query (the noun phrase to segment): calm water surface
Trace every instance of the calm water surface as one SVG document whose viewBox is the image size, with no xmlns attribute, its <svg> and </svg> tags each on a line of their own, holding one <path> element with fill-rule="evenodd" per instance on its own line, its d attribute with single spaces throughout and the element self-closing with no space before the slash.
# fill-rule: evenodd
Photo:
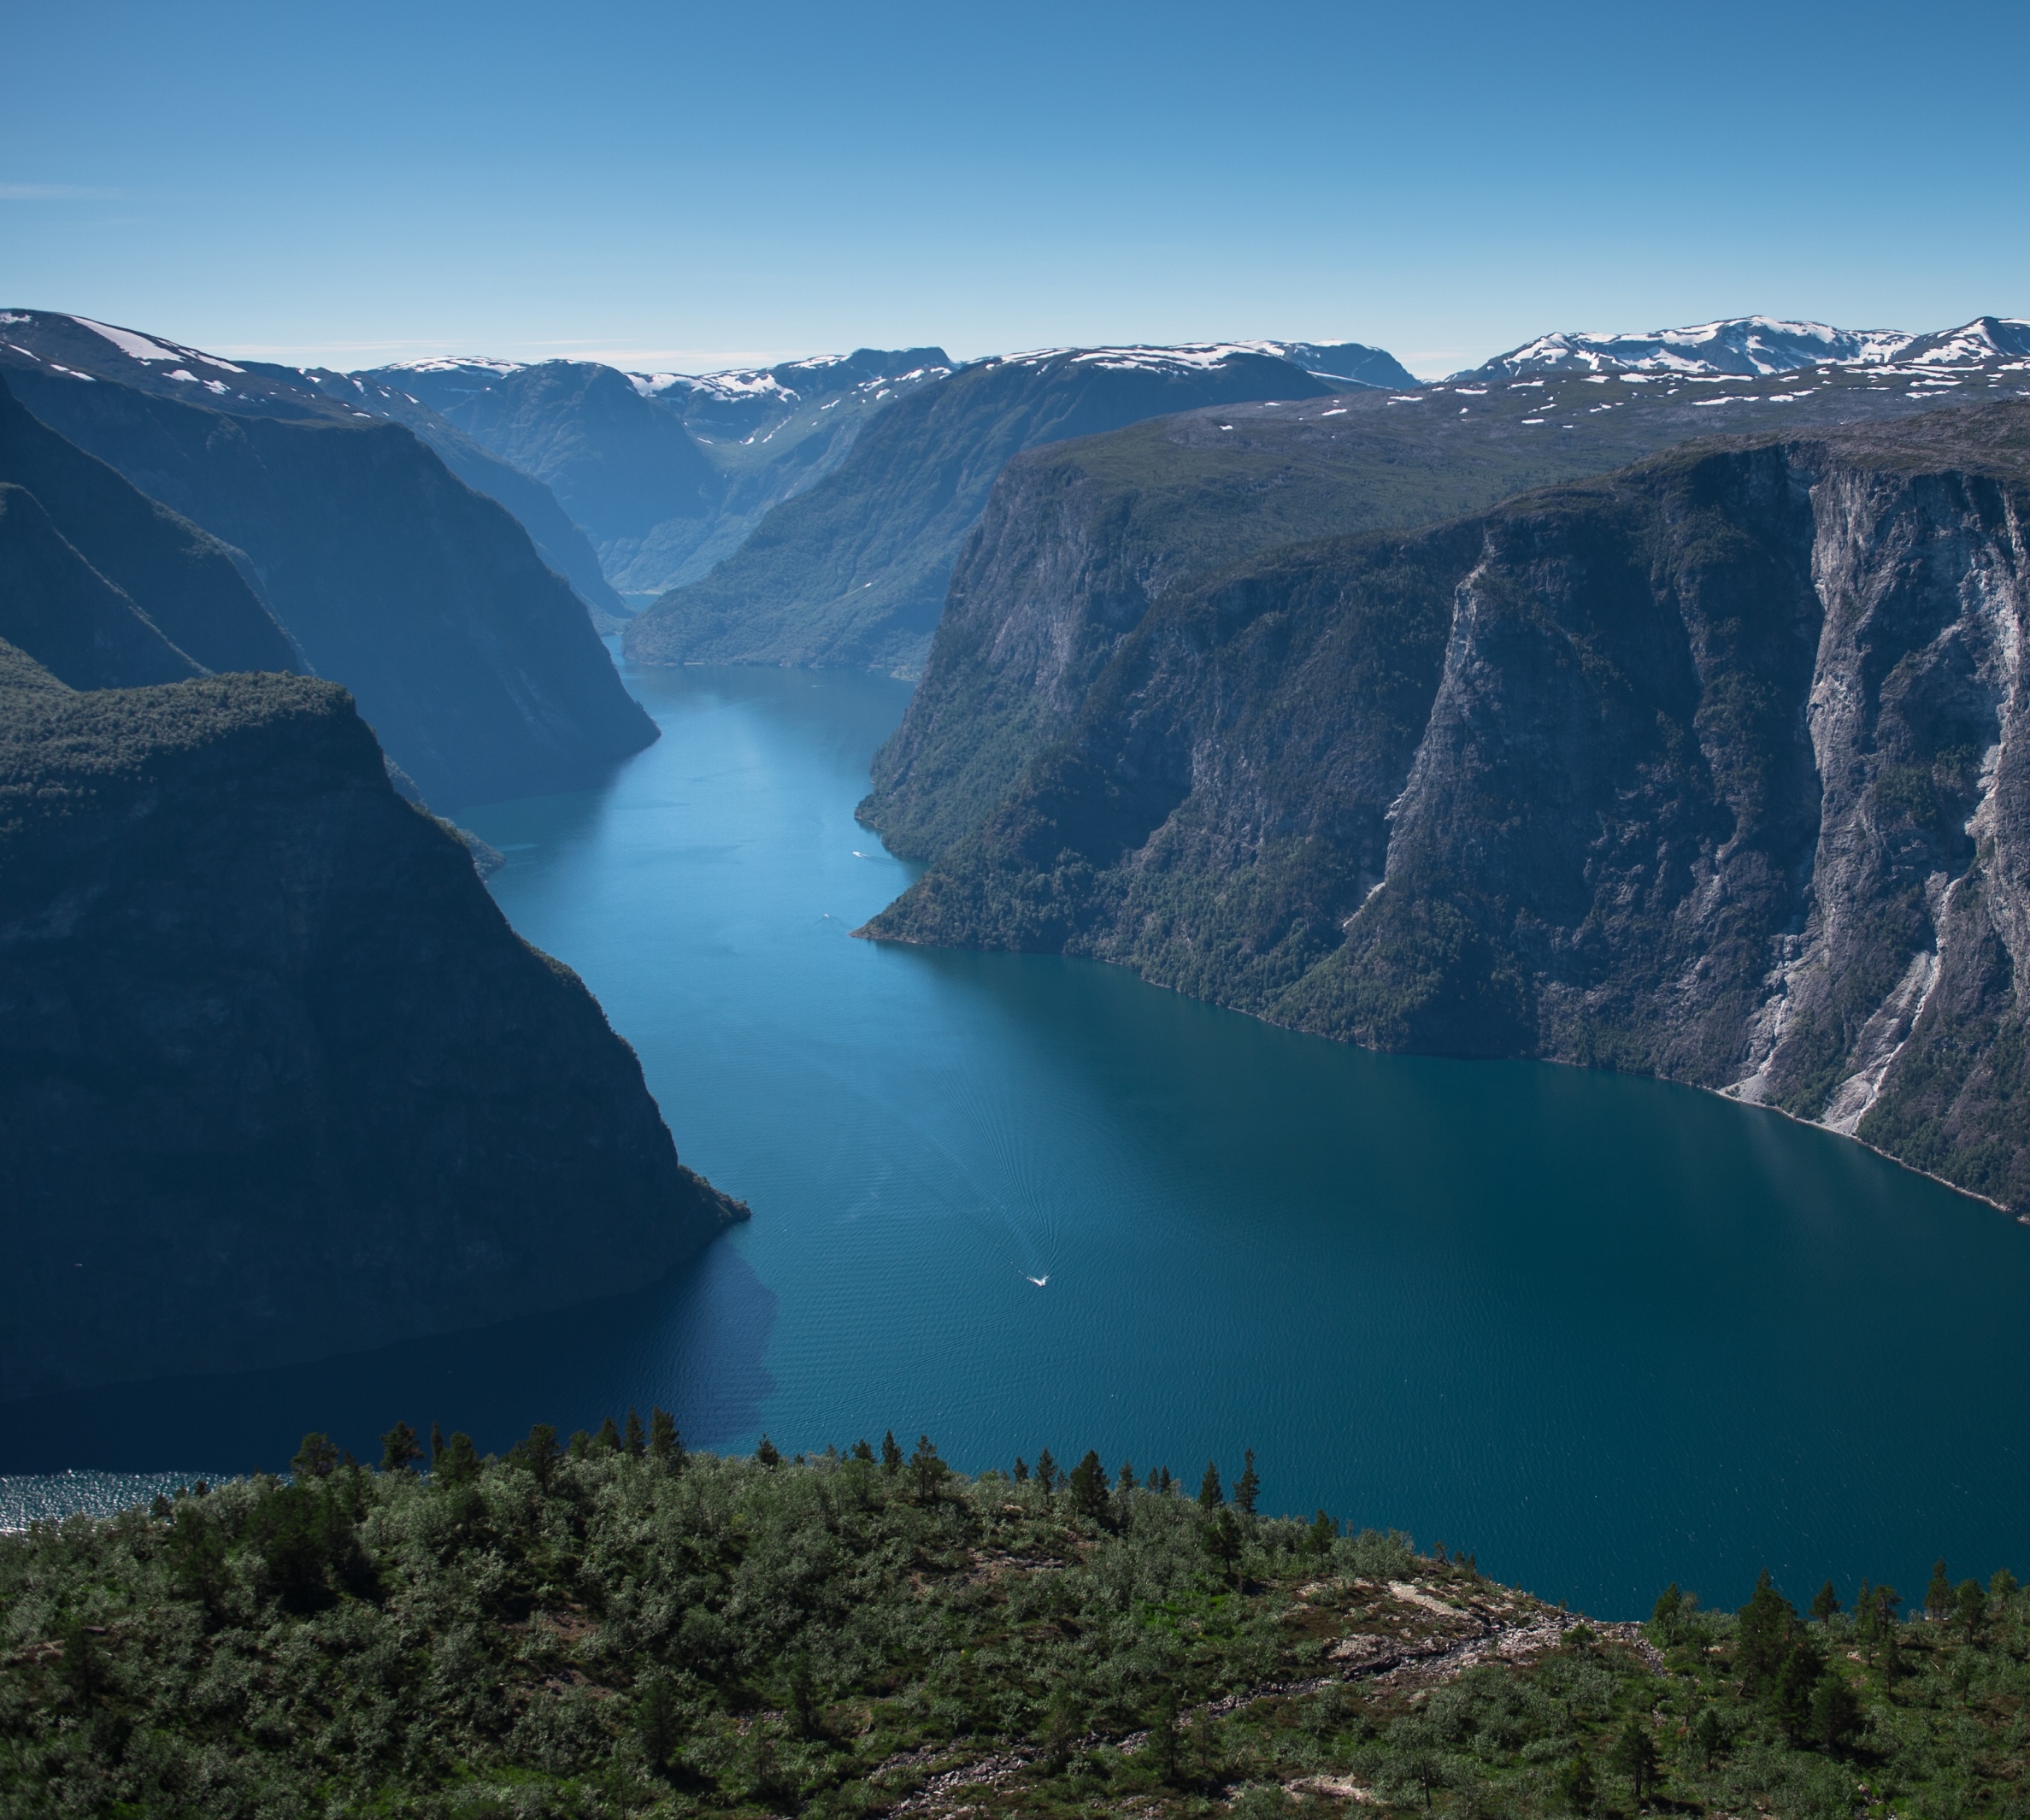
<svg viewBox="0 0 2030 1820">
<path fill-rule="evenodd" d="M 665 735 L 602 793 L 498 805 L 466 817 L 509 858 L 493 888 L 518 930 L 577 967 L 635 1047 L 686 1160 L 753 1204 L 756 1217 L 680 1276 L 597 1309 L 304 1368 L 89 1393 L 0 1411 L 0 1470 L 281 1464 L 307 1427 L 329 1428 L 364 1454 L 394 1418 L 463 1427 L 496 1449 L 541 1418 L 567 1428 L 661 1402 L 696 1443 L 744 1449 L 765 1429 L 785 1451 L 927 1431 L 964 1468 L 1086 1450 L 1197 1480 L 1211 1455 L 1229 1478 L 1253 1446 L 1269 1509 L 1333 1513 L 1475 1552 L 1483 1569 L 1609 1616 L 1643 1611 L 1668 1578 L 1736 1604 L 1765 1563 L 1794 1595 L 1867 1575 L 1917 1587 L 1941 1551 L 1956 1573 L 2030 1569 L 2023 1416 L 2030 1381 L 2030 1230 L 1826 1134 L 1686 1090 L 1545 1066 L 1380 1057 L 1273 1029 L 1080 962 L 891 949 L 848 937 L 911 876 L 851 819 L 872 751 L 900 716 L 907 690 L 879 678 L 691 669 L 630 678 Z"/>
</svg>

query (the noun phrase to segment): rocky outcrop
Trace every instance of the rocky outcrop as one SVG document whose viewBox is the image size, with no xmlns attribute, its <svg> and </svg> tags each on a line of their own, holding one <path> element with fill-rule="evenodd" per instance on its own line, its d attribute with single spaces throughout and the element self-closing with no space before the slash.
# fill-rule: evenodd
<svg viewBox="0 0 2030 1820">
<path fill-rule="evenodd" d="M 682 1167 L 635 1059 L 576 976 L 513 934 L 451 832 L 395 794 L 372 734 L 337 686 L 300 677 L 231 675 L 148 688 L 74 693 L 11 648 L 0 649 L 0 1396 L 141 1376 L 247 1367 L 353 1350 L 615 1293 L 654 1280 L 743 1210 Z"/>
<path fill-rule="evenodd" d="M 2030 1208 L 2030 1104 L 2016 969 L 2030 931 L 2030 806 L 2021 654 L 2030 604 L 2030 405 L 1943 411 L 1878 429 L 1703 445 L 1421 533 L 1348 539 L 1264 557 L 1148 609 L 1086 692 L 1071 729 L 1029 764 L 1004 802 L 867 931 L 890 939 L 1086 953 L 1289 1025 L 1382 1048 L 1541 1057 L 1684 1079 L 1827 1123 L 2010 1208 Z"/>
</svg>

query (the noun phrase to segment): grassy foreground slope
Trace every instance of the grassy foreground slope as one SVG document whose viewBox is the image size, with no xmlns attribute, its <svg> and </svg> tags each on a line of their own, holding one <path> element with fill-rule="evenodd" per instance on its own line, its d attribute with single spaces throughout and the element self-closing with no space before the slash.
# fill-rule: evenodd
<svg viewBox="0 0 2030 1820">
<path fill-rule="evenodd" d="M 9 1816 L 656 1816 L 790 1813 L 1268 1815 L 1377 1811 L 1482 1815 L 1617 1812 L 1968 1815 L 2022 1811 L 2030 1605 L 2005 1572 L 1986 1587 L 1933 1574 L 1930 1621 L 1899 1622 L 1892 1591 L 1864 1592 L 1850 1619 L 1822 1593 L 1808 1623 L 1766 1581 L 1739 1615 L 1708 1614 L 1670 1588 L 1649 1625 L 1590 1623 L 1395 1537 L 1254 1515 L 1251 1463 L 1232 1501 L 1134 1485 L 1089 1455 L 1067 1478 L 950 1474 L 928 1444 L 790 1461 L 682 1454 L 664 1417 L 647 1446 L 611 1428 L 559 1453 L 547 1428 L 498 1461 L 453 1435 L 427 1479 L 401 1464 L 414 1437 L 398 1428 L 383 1471 L 335 1464 L 322 1437 L 308 1437 L 294 1484 L 257 1476 L 101 1521 L 77 1518 L 0 1540 L 0 1812 Z"/>
</svg>

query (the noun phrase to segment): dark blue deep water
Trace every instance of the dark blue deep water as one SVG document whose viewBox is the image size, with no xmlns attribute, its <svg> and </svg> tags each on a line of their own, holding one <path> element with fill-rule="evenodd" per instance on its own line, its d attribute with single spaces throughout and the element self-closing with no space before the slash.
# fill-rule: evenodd
<svg viewBox="0 0 2030 1820">
<path fill-rule="evenodd" d="M 1667 1579 L 1737 1604 L 1765 1563 L 1794 1595 L 1865 1575 L 1915 1587 L 1941 1552 L 1956 1574 L 2029 1570 L 2030 1229 L 1823 1133 L 1685 1089 L 1556 1068 L 1377 1057 L 1267 1028 L 1086 963 L 881 948 L 847 935 L 909 878 L 852 819 L 870 754 L 902 713 L 906 689 L 878 678 L 697 669 L 631 678 L 665 735 L 601 793 L 492 806 L 465 818 L 508 855 L 495 895 L 521 933 L 576 966 L 635 1046 L 685 1159 L 753 1204 L 756 1217 L 678 1277 L 579 1313 L 291 1369 L 92 1393 L 0 1410 L 0 1469 L 227 1470 L 283 1464 L 305 1428 L 327 1427 L 364 1454 L 395 1418 L 464 1427 L 497 1449 L 540 1418 L 568 1428 L 661 1402 L 697 1444 L 745 1449 L 764 1428 L 785 1451 L 927 1431 L 963 1468 L 1097 1449 L 1197 1481 L 1210 1455 L 1229 1477 L 1254 1447 L 1269 1509 L 1333 1514 L 1475 1552 L 1482 1569 L 1610 1617 L 1642 1611 Z"/>
</svg>

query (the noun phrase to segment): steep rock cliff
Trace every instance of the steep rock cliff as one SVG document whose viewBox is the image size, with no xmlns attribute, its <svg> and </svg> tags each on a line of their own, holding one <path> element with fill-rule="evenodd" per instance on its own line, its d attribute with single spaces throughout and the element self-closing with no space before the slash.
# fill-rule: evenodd
<svg viewBox="0 0 2030 1820">
<path fill-rule="evenodd" d="M 0 1396 L 319 1356 L 526 1314 L 644 1284 L 695 1251 L 739 1208 L 682 1167 L 633 1056 L 574 975 L 514 935 L 450 831 L 394 794 L 374 738 L 338 686 L 300 677 L 232 675 L 146 688 L 74 694 L 9 646 L 0 650 Z"/>
<path fill-rule="evenodd" d="M 1147 610 L 1086 694 L 1072 730 L 1032 762 L 1005 802 L 867 931 L 890 939 L 1084 953 L 1295 1027 L 1383 1048 L 1542 1057 L 1680 1078 L 1823 1122 L 2014 1209 L 2030 1206 L 2030 1100 L 2016 971 L 2030 934 L 2030 812 L 2021 651 L 2030 602 L 2030 405 L 1970 408 L 1817 438 L 1702 445 L 1421 533 L 1341 540 L 1263 557 Z"/>
<path fill-rule="evenodd" d="M 232 415 L 115 385 L 17 368 L 9 383 L 42 421 L 243 556 L 264 600 L 316 672 L 349 687 L 387 750 L 435 806 L 449 807 L 588 786 L 656 737 L 654 724 L 623 688 L 577 596 L 538 556 L 525 531 L 502 505 L 463 485 L 407 429 L 387 421 L 355 423 Z"/>
<path fill-rule="evenodd" d="M 1901 417 L 1937 407 L 1939 392 L 1863 368 L 1710 386 L 1624 374 L 1427 387 L 1412 393 L 1340 393 L 1321 400 L 1221 405 L 1023 453 L 1007 463 L 956 562 L 921 684 L 897 731 L 876 757 L 861 816 L 903 857 L 932 859 L 980 822 L 1037 752 L 1069 728 L 1088 688 L 1153 603 L 1233 563 L 1286 545 L 1364 531 L 1416 527 L 1488 507 L 1525 489 L 1598 474 L 1715 431 L 1717 415 L 1782 415 L 1788 430 Z M 2021 376 L 1999 357 L 1947 386 L 2013 396 Z"/>
</svg>

